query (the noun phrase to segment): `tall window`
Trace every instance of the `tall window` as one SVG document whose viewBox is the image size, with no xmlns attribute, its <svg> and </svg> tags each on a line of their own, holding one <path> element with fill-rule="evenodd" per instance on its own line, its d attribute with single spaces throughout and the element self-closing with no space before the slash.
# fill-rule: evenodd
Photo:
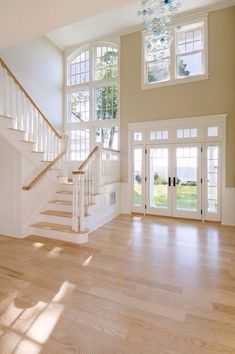
<svg viewBox="0 0 235 354">
<path fill-rule="evenodd" d="M 206 32 L 207 19 L 205 18 L 185 24 L 177 24 L 173 32 L 173 39 L 171 48 L 159 48 L 159 50 L 153 53 L 146 44 L 149 35 L 144 34 L 143 41 L 144 59 L 143 82 L 146 87 L 156 86 L 163 83 L 178 83 L 203 78 L 207 75 L 207 52 L 206 48 L 207 38 L 207 30 Z"/>
<path fill-rule="evenodd" d="M 117 45 L 109 43 L 93 43 L 77 52 L 68 58 L 67 98 L 67 125 L 69 137 L 69 159 L 73 161 L 84 160 L 95 143 L 101 143 L 105 147 L 118 149 L 119 141 L 119 53 Z"/>
</svg>

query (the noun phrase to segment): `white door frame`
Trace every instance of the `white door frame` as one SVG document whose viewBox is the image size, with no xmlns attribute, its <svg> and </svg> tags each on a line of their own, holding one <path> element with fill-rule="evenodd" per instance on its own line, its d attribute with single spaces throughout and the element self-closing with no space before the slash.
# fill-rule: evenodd
<svg viewBox="0 0 235 354">
<path fill-rule="evenodd" d="M 206 201 L 202 194 L 203 216 L 203 222 L 205 219 L 209 220 L 222 221 L 226 219 L 225 214 L 227 207 L 227 202 L 223 196 L 227 195 L 226 180 L 226 126 L 227 114 L 217 114 L 219 115 L 200 116 L 184 118 L 170 119 L 150 121 L 138 123 L 128 123 L 129 131 L 129 156 L 128 160 L 130 168 L 128 170 L 128 183 L 123 184 L 125 192 L 125 199 L 131 201 L 132 199 L 132 153 L 132 146 L 137 144 L 143 146 L 144 149 L 149 144 L 154 144 L 157 142 L 150 139 L 150 131 L 155 130 L 168 130 L 168 140 L 158 141 L 159 144 L 169 143 L 200 142 L 203 146 L 204 162 L 205 158 L 206 144 L 211 143 L 220 143 L 221 152 L 220 157 L 220 209 L 219 213 L 216 217 L 208 214 L 206 211 Z M 176 129 L 185 127 L 198 128 L 199 135 L 193 139 L 182 139 L 179 141 L 176 136 Z M 208 131 L 208 127 L 213 127 L 217 126 L 219 132 L 217 136 L 209 136 Z M 142 137 L 138 142 L 134 140 L 134 132 L 141 132 Z M 128 205 L 126 211 L 135 212 L 132 208 L 132 204 L 127 203 Z M 203 181 L 205 181 L 205 164 L 203 164 L 202 169 Z M 144 206 L 136 212 L 145 213 L 145 204 Z M 206 183 L 204 183 L 203 190 L 205 196 L 205 189 Z"/>
</svg>

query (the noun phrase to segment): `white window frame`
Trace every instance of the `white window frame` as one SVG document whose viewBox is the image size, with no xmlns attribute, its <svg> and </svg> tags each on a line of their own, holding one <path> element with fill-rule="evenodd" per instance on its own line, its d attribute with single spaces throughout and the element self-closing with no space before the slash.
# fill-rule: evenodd
<svg viewBox="0 0 235 354">
<path fill-rule="evenodd" d="M 171 61 L 169 69 L 170 73 L 170 79 L 166 81 L 150 83 L 147 82 L 147 75 L 145 55 L 145 38 L 148 34 L 146 30 L 142 32 L 142 90 L 147 89 L 156 88 L 175 85 L 188 83 L 208 79 L 209 75 L 208 70 L 208 14 L 198 17 L 180 18 L 175 21 L 174 30 L 172 31 L 173 39 L 170 49 L 170 57 Z M 177 77 L 177 57 L 178 55 L 176 51 L 176 31 L 178 26 L 182 26 L 182 27 L 199 23 L 201 22 L 204 24 L 203 27 L 204 38 L 203 39 L 204 43 L 204 47 L 202 51 L 203 55 L 203 62 L 204 72 L 201 74 L 192 76 L 184 77 Z"/>
<path fill-rule="evenodd" d="M 72 50 L 72 52 L 65 56 L 65 100 L 65 131 L 85 129 L 90 129 L 89 146 L 90 150 L 96 143 L 96 129 L 101 128 L 118 127 L 118 146 L 120 146 L 120 39 L 115 38 L 108 41 L 96 41 Z M 118 113 L 116 119 L 96 120 L 96 89 L 100 87 L 110 86 L 111 85 L 117 85 L 118 89 Z M 119 57 L 118 60 L 118 77 L 100 80 L 96 80 L 96 48 L 99 46 L 105 46 L 117 48 Z M 75 123 L 69 122 L 70 108 L 70 104 L 69 97 L 71 93 L 78 92 L 79 91 L 88 90 L 90 94 L 90 104 L 89 121 L 85 122 Z M 69 64 L 81 53 L 87 49 L 89 50 L 89 82 L 82 84 L 74 85 L 70 85 L 69 70 Z M 68 161 L 72 164 L 77 162 L 72 160 L 71 161 L 68 155 Z"/>
</svg>

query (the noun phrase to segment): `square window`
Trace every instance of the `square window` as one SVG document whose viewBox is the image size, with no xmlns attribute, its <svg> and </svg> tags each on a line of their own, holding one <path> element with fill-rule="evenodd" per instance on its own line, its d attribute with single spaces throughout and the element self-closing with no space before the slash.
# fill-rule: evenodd
<svg viewBox="0 0 235 354">
<path fill-rule="evenodd" d="M 197 52 L 199 53 L 190 54 L 182 56 L 178 56 L 177 61 L 177 77 L 179 78 L 193 76 L 203 74 L 202 54 L 202 52 Z"/>
<path fill-rule="evenodd" d="M 134 135 L 134 141 L 142 141 L 143 140 L 143 136 L 142 132 L 135 132 Z"/>
<path fill-rule="evenodd" d="M 208 127 L 208 137 L 217 137 L 219 135 L 219 131 L 218 127 Z"/>
<path fill-rule="evenodd" d="M 164 61 L 160 63 L 151 63 L 147 64 L 147 82 L 150 83 L 163 82 L 169 80 L 169 63 Z"/>
</svg>

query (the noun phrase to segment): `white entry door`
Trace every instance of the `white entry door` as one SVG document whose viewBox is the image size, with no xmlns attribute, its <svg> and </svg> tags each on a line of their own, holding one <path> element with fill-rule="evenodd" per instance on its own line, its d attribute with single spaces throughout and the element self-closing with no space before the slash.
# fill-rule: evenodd
<svg viewBox="0 0 235 354">
<path fill-rule="evenodd" d="M 152 145 L 148 146 L 146 156 L 146 204 L 145 208 L 147 213 L 151 214 L 187 218 L 202 219 L 202 200 L 201 195 L 202 191 L 201 162 L 201 144 L 196 143 L 194 144 L 180 144 Z"/>
<path fill-rule="evenodd" d="M 202 155 L 201 144 L 193 143 L 195 144 L 181 144 L 173 147 L 173 152 L 172 175 L 173 180 L 172 187 L 172 198 L 173 202 L 172 215 L 176 217 L 199 219 L 202 219 L 202 184 L 201 157 Z"/>
</svg>

